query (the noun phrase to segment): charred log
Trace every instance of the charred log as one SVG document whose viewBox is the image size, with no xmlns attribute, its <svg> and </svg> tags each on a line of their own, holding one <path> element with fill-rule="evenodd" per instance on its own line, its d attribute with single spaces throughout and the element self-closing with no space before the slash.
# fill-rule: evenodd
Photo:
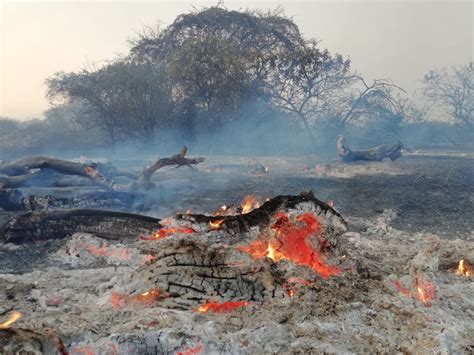
<svg viewBox="0 0 474 355">
<path fill-rule="evenodd" d="M 3 238 L 4 242 L 19 243 L 64 238 L 78 232 L 91 233 L 99 237 L 106 239 L 120 239 L 135 238 L 142 234 L 150 234 L 161 227 L 159 219 L 135 214 L 115 211 L 84 209 L 76 209 L 72 210 L 63 210 L 30 212 L 10 219 L 3 227 Z"/>
<path fill-rule="evenodd" d="M 341 135 L 340 135 L 337 142 L 337 146 L 339 154 L 344 162 L 363 161 L 381 161 L 386 158 L 389 158 L 392 162 L 402 156 L 401 150 L 402 152 L 403 145 L 400 141 L 392 145 L 383 145 L 377 146 L 367 150 L 352 150 L 345 145 L 345 138 Z"/>
<path fill-rule="evenodd" d="M 295 209 L 301 205 L 305 205 L 312 210 L 318 215 L 328 217 L 333 224 L 343 228 L 347 227 L 346 223 L 341 214 L 324 202 L 316 198 L 312 192 L 302 192 L 299 196 L 287 195 L 283 195 L 277 196 L 266 202 L 260 207 L 248 213 L 226 216 L 215 216 L 188 214 L 178 214 L 176 218 L 188 221 L 193 221 L 207 226 L 210 222 L 222 221 L 221 227 L 229 231 L 230 235 L 235 235 L 238 239 L 242 233 L 246 233 L 253 227 L 257 226 L 268 225 L 277 212 L 288 209 Z M 229 243 L 233 243 L 230 239 L 225 241 Z M 242 240 L 236 239 L 236 243 Z"/>
<path fill-rule="evenodd" d="M 288 277 L 297 275 L 306 279 L 321 278 L 315 268 L 309 267 L 300 258 L 290 269 L 263 255 L 256 259 L 245 251 L 245 247 L 257 241 L 266 241 L 278 235 L 275 229 L 283 215 L 294 217 L 296 230 L 305 224 L 300 217 L 314 216 L 317 226 L 311 226 L 308 230 L 308 239 L 303 242 L 308 246 L 307 253 L 303 258 L 312 259 L 315 253 L 320 253 L 321 261 L 331 254 L 331 259 L 339 260 L 337 256 L 346 253 L 344 247 L 338 243 L 339 236 L 346 230 L 345 222 L 339 213 L 320 200 L 316 199 L 312 193 L 304 193 L 299 196 L 279 196 L 247 214 L 229 216 L 179 215 L 173 220 L 178 224 L 163 228 L 170 230 L 190 230 L 190 232 L 153 239 L 149 244 L 150 250 L 155 250 L 155 261 L 146 266 L 147 272 L 140 271 L 131 273 L 124 283 L 133 292 L 145 289 L 157 289 L 163 298 L 159 300 L 161 306 L 179 309 L 190 309 L 208 301 L 215 300 L 220 302 L 239 301 L 258 303 L 268 299 L 285 297 L 285 292 L 282 286 Z M 217 230 L 210 229 L 208 223 L 219 219 L 223 221 Z M 292 263 L 291 255 L 283 259 L 288 263 Z M 340 270 L 336 265 L 333 270 Z M 301 229 L 297 232 L 301 236 Z"/>
</svg>

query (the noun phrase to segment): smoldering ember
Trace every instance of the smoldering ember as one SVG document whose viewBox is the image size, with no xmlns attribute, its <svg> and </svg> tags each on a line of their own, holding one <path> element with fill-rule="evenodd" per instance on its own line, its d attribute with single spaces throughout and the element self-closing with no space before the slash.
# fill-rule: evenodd
<svg viewBox="0 0 474 355">
<path fill-rule="evenodd" d="M 474 354 L 474 225 L 473 220 L 474 188 L 474 64 L 426 72 L 417 97 L 389 79 L 368 79 L 355 70 L 349 59 L 321 48 L 318 40 L 303 38 L 296 23 L 282 11 L 230 10 L 221 4 L 179 15 L 172 24 L 158 31 L 146 29 L 130 41 L 130 52 L 105 64 L 71 73 L 57 72 L 46 81 L 51 106 L 40 120 L 20 121 L 0 117 L 0 354 L 183 354 Z"/>
</svg>

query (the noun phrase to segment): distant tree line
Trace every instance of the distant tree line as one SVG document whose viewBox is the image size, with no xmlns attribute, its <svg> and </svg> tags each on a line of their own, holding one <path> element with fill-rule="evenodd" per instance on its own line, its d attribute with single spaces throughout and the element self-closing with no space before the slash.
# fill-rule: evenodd
<svg viewBox="0 0 474 355">
<path fill-rule="evenodd" d="M 281 12 L 230 11 L 221 7 L 213 7 L 180 15 L 171 25 L 161 30 L 146 28 L 131 41 L 128 53 L 101 66 L 68 73 L 58 72 L 46 80 L 48 97 L 53 105 L 45 113 L 46 119 L 20 123 L 0 117 L 0 148 L 3 152 L 47 145 L 62 152 L 65 147 L 97 147 L 125 142 L 138 142 L 142 144 L 159 144 L 168 139 L 167 132 L 179 132 L 187 143 L 208 135 L 213 141 L 226 142 L 227 137 L 220 137 L 220 133 L 228 128 L 239 140 L 250 132 L 235 132 L 242 126 L 248 131 L 257 126 L 274 128 L 274 141 L 285 141 L 285 136 L 303 134 L 308 144 L 298 138 L 297 143 L 315 150 L 329 144 L 333 145 L 339 133 L 361 138 L 361 143 L 378 144 L 384 141 L 405 138 L 413 142 L 418 138 L 441 142 L 444 134 L 453 143 L 474 141 L 474 63 L 449 69 L 434 70 L 426 74 L 422 83 L 421 98 L 414 100 L 389 79 L 368 80 L 352 69 L 350 60 L 320 47 L 317 41 L 303 38 L 296 24 Z M 258 141 L 260 133 L 256 131 L 251 136 Z M 438 123 L 430 123 L 432 118 L 439 118 Z"/>
<path fill-rule="evenodd" d="M 400 120 L 403 115 L 403 104 L 399 96 L 405 92 L 388 80 L 377 79 L 370 83 L 353 71 L 349 60 L 319 47 L 317 41 L 304 39 L 295 23 L 280 12 L 230 11 L 220 7 L 212 7 L 204 10 L 181 15 L 168 27 L 160 31 L 145 30 L 132 41 L 130 52 L 124 57 L 112 61 L 97 69 L 70 73 L 60 72 L 47 79 L 47 95 L 55 105 L 80 105 L 83 109 L 77 120 L 84 127 L 97 128 L 104 132 L 112 143 L 125 139 L 152 142 L 160 138 L 160 132 L 165 128 L 178 128 L 190 137 L 200 131 L 212 132 L 233 121 L 263 117 L 270 119 L 272 112 L 285 113 L 288 118 L 299 124 L 313 144 L 317 143 L 314 131 L 322 127 L 332 127 L 334 132 L 341 131 L 348 123 L 367 122 L 381 118 Z M 243 108 L 250 105 L 254 108 L 251 117 L 243 117 Z"/>
</svg>

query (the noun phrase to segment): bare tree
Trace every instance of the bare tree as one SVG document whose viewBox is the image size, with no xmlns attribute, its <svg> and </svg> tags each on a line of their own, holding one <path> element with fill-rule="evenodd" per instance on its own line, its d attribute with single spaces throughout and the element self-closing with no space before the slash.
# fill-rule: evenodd
<svg viewBox="0 0 474 355">
<path fill-rule="evenodd" d="M 474 63 L 470 62 L 469 64 L 458 67 L 454 67 L 449 71 L 445 69 L 437 70 L 433 70 L 426 74 L 423 81 L 424 85 L 424 93 L 427 98 L 435 109 L 448 114 L 453 118 L 455 123 L 461 126 L 465 126 L 471 128 L 474 126 Z"/>
<path fill-rule="evenodd" d="M 311 142 L 315 148 L 315 138 L 312 132 L 310 120 L 321 115 L 325 107 L 329 107 L 334 97 L 338 96 L 348 82 L 348 77 L 350 62 L 339 55 L 332 55 L 326 50 L 320 50 L 315 41 L 311 41 L 301 49 L 278 53 L 269 60 L 274 69 L 267 78 L 267 93 L 270 103 L 275 107 L 289 113 L 301 122 Z"/>
<path fill-rule="evenodd" d="M 380 118 L 373 116 L 388 115 L 395 115 L 400 113 L 403 109 L 402 101 L 396 97 L 396 91 L 406 93 L 402 88 L 396 85 L 389 79 L 374 79 L 370 85 L 360 74 L 355 74 L 350 77 L 352 83 L 351 88 L 352 92 L 349 98 L 344 99 L 345 103 L 340 111 L 338 124 L 339 129 L 343 129 L 345 125 L 352 121 L 363 118 L 370 120 L 372 118 Z"/>
</svg>

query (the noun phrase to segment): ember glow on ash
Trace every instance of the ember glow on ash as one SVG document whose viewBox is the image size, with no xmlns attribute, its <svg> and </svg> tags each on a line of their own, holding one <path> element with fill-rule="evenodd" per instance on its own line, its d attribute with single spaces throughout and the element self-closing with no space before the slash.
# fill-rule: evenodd
<svg viewBox="0 0 474 355">
<path fill-rule="evenodd" d="M 397 280 L 393 282 L 394 285 L 397 290 L 397 291 L 406 296 L 410 296 L 410 290 L 407 288 L 402 286 L 400 282 L 400 281 Z"/>
<path fill-rule="evenodd" d="M 13 311 L 15 312 L 12 312 L 7 320 L 7 321 L 4 322 L 0 324 L 0 329 L 7 329 L 22 316 L 22 313 L 18 311 Z"/>
<path fill-rule="evenodd" d="M 429 306 L 431 301 L 435 299 L 436 295 L 436 293 L 435 289 L 433 285 L 430 281 L 426 281 L 419 278 L 416 278 L 416 285 L 417 295 L 418 299 L 426 306 Z"/>
<path fill-rule="evenodd" d="M 177 352 L 176 355 L 196 355 L 201 353 L 203 349 L 203 345 L 199 340 L 195 343 L 197 344 L 193 347 L 187 347 L 182 350 Z"/>
<path fill-rule="evenodd" d="M 257 197 L 250 195 L 246 195 L 248 196 L 245 196 L 241 203 L 242 214 L 245 214 L 251 212 L 252 210 L 260 207 L 260 203 Z"/>
<path fill-rule="evenodd" d="M 466 260 L 460 260 L 456 272 L 455 272 L 457 275 L 464 276 L 468 277 L 472 275 L 470 268 L 467 262 L 464 261 Z"/>
<path fill-rule="evenodd" d="M 212 312 L 217 313 L 225 313 L 230 312 L 238 308 L 240 308 L 248 305 L 251 303 L 244 301 L 231 301 L 220 303 L 214 301 L 210 301 L 198 307 L 197 312 L 202 313 Z"/>
<path fill-rule="evenodd" d="M 321 250 L 314 250 L 310 248 L 307 242 L 309 237 L 319 237 L 319 224 L 315 216 L 311 213 L 305 213 L 296 217 L 296 222 L 293 222 L 284 212 L 279 212 L 276 217 L 276 221 L 272 226 L 276 236 L 267 241 L 263 240 L 255 241 L 246 246 L 242 246 L 237 249 L 249 254 L 255 259 L 268 257 L 277 262 L 281 260 L 288 260 L 296 264 L 309 267 L 318 273 L 323 277 L 333 276 L 337 275 L 341 272 L 340 268 L 326 264 L 323 256 Z"/>
<path fill-rule="evenodd" d="M 290 277 L 287 281 L 288 283 L 293 284 L 299 284 L 303 286 L 310 286 L 311 284 L 312 283 L 302 278 L 298 277 Z"/>
<path fill-rule="evenodd" d="M 150 236 L 141 236 L 140 238 L 144 240 L 159 240 L 175 234 L 185 234 L 189 235 L 194 233 L 195 232 L 192 228 L 172 227 L 164 227 L 155 232 Z"/>
<path fill-rule="evenodd" d="M 131 295 L 123 294 L 115 292 L 112 292 L 111 301 L 112 306 L 114 309 L 118 309 L 122 308 L 126 306 L 153 306 L 156 302 L 160 294 L 158 290 L 154 289 L 137 295 Z"/>
<path fill-rule="evenodd" d="M 209 226 L 210 230 L 217 230 L 221 228 L 221 225 L 224 221 L 224 219 L 220 219 L 220 220 L 213 221 L 209 221 Z"/>
</svg>

